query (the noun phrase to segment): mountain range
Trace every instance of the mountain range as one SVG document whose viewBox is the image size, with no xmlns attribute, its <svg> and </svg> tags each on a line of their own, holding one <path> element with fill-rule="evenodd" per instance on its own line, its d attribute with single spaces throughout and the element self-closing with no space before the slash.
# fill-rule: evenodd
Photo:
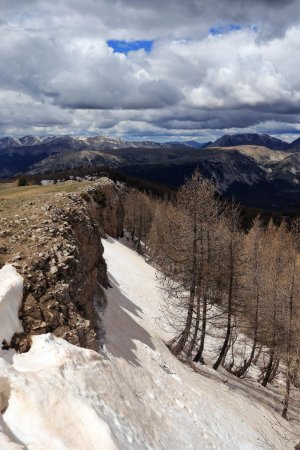
<svg viewBox="0 0 300 450">
<path fill-rule="evenodd" d="M 300 207 L 300 138 L 291 143 L 285 142 L 268 135 L 252 134 L 237 134 L 235 135 L 225 135 L 214 142 L 200 143 L 196 141 L 159 143 L 150 141 L 127 141 L 111 137 L 99 136 L 88 137 L 58 136 L 45 137 L 27 136 L 21 138 L 7 137 L 0 138 L 0 178 L 7 178 L 15 176 L 21 173 L 36 174 L 60 171 L 82 167 L 110 167 L 117 168 L 131 175 L 178 187 L 198 166 L 204 175 L 214 179 L 220 192 L 252 206 L 275 208 L 290 207 Z"/>
</svg>

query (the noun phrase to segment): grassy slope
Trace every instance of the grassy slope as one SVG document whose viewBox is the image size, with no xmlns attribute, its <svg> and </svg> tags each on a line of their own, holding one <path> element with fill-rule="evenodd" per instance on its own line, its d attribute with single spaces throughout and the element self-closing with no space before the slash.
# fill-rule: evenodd
<svg viewBox="0 0 300 450">
<path fill-rule="evenodd" d="M 88 181 L 81 182 L 71 181 L 67 181 L 67 182 L 56 184 L 52 186 L 44 186 L 34 185 L 18 187 L 15 183 L 8 183 L 0 184 L 0 201 L 4 200 L 13 199 L 28 199 L 38 197 L 44 195 L 57 193 L 62 192 L 76 192 L 80 190 L 84 187 L 93 183 Z"/>
</svg>

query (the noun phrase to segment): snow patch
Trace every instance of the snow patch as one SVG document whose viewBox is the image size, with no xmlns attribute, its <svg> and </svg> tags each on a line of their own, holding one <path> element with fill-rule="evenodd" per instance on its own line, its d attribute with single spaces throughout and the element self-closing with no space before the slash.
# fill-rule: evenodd
<svg viewBox="0 0 300 450">
<path fill-rule="evenodd" d="M 104 413 L 99 393 L 103 388 L 103 384 L 97 381 L 104 375 L 101 367 L 102 359 L 97 353 L 76 347 L 50 334 L 33 336 L 33 344 L 29 353 L 15 355 L 13 366 L 0 359 L 0 389 L 2 395 L 9 394 L 8 406 L 3 415 L 3 423 L 7 440 L 11 434 L 15 441 L 21 443 L 29 450 L 74 450 L 80 449 L 99 450 L 113 450 L 118 448 L 115 442 L 105 416 L 108 412 Z"/>
<path fill-rule="evenodd" d="M 0 271 L 0 357 L 6 357 L 8 352 L 2 349 L 2 344 L 4 340 L 9 344 L 14 334 L 19 333 L 23 331 L 22 325 L 18 317 L 18 313 L 21 306 L 23 294 L 23 279 L 12 265 L 5 265 Z"/>
<path fill-rule="evenodd" d="M 0 355 L 0 450 L 99 450 L 130 449 L 134 450 L 155 449 L 189 450 L 202 449 L 234 450 L 263 448 L 286 449 L 285 430 L 280 424 L 282 419 L 255 397 L 245 383 L 241 390 L 228 375 L 225 384 L 221 374 L 203 367 L 201 375 L 179 361 L 171 354 L 165 344 L 168 334 L 159 326 L 161 315 L 162 294 L 156 285 L 156 271 L 136 253 L 119 241 L 109 238 L 103 241 L 112 288 L 107 289 L 108 306 L 103 317 L 107 335 L 106 345 L 101 354 L 74 346 L 50 334 L 34 336 L 31 350 L 27 353 L 15 355 L 11 364 Z M 17 315 L 22 297 L 23 281 L 12 266 L 5 266 L 0 272 L 0 333 L 8 340 L 20 326 Z"/>
<path fill-rule="evenodd" d="M 165 344 L 171 336 L 162 316 L 164 297 L 157 284 L 157 272 L 123 240 L 110 239 L 102 240 L 112 288 L 107 291 L 108 307 L 105 312 L 104 319 L 107 335 L 106 347 L 114 365 L 122 375 L 126 387 L 136 391 L 141 402 L 138 406 L 138 423 L 144 427 L 141 419 L 148 415 L 148 429 L 154 428 L 155 438 L 154 449 L 171 448 L 175 450 L 200 449 L 246 449 L 269 448 L 278 449 L 286 448 L 289 439 L 293 440 L 289 431 L 289 427 L 274 410 L 274 404 L 269 408 L 264 405 L 266 399 L 261 392 L 261 402 L 253 392 L 252 387 L 245 382 L 241 382 L 229 374 L 224 375 L 207 367 L 199 368 L 200 374 L 178 361 L 169 351 Z"/>
</svg>

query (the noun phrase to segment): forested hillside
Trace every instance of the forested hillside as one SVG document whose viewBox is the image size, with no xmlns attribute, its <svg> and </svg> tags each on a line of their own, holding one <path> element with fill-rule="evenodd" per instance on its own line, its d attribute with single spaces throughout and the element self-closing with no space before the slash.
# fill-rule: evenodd
<svg viewBox="0 0 300 450">
<path fill-rule="evenodd" d="M 149 260 L 161 270 L 159 281 L 165 295 L 164 313 L 174 332 L 174 337 L 167 343 L 174 354 L 185 361 L 210 365 L 215 371 L 221 367 L 237 377 L 241 378 L 254 371 L 259 382 L 265 387 L 276 380 L 280 382 L 283 401 L 282 414 L 287 419 L 291 393 L 295 401 L 300 384 L 299 374 L 300 324 L 300 224 L 298 220 L 288 225 L 283 221 L 279 227 L 271 221 L 265 226 L 257 217 L 247 233 L 241 229 L 239 209 L 235 204 L 220 200 L 215 194 L 214 184 L 202 178 L 197 170 L 178 192 L 172 201 L 154 200 L 145 194 L 135 191 L 128 193 L 125 205 L 125 227 L 135 242 L 137 250 L 145 254 Z"/>
</svg>

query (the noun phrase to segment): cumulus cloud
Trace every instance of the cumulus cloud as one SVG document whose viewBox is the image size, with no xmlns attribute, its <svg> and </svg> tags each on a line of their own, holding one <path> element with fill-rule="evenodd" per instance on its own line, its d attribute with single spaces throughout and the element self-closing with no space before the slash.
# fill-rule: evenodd
<svg viewBox="0 0 300 450">
<path fill-rule="evenodd" d="M 49 133 L 103 133 L 136 136 L 182 137 L 187 136 L 217 135 L 228 130 L 256 130 L 279 134 L 298 133 L 300 118 L 300 80 L 296 63 L 300 56 L 300 13 L 298 1 L 262 0 L 187 1 L 171 0 L 162 1 L 128 0 L 66 0 L 59 2 L 47 0 L 25 0 L 18 3 L 6 0 L 0 0 L 2 16 L 0 23 L 0 130 L 1 134 Z M 108 39 L 117 39 L 126 41 L 147 39 L 154 42 L 150 53 L 143 50 L 116 53 L 107 44 Z M 218 31 L 210 34 L 211 27 Z"/>
</svg>

